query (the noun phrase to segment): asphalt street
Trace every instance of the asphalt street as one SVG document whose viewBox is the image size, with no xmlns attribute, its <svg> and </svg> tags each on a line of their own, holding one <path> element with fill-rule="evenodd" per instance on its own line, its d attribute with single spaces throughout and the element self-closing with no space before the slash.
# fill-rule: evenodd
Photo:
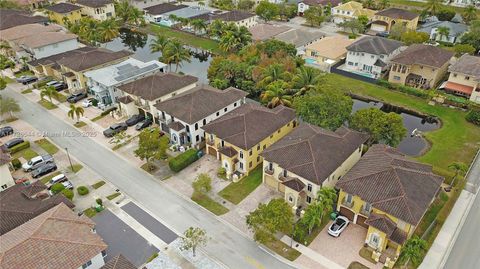
<svg viewBox="0 0 480 269">
<path fill-rule="evenodd" d="M 229 268 L 237 268 L 241 269 L 250 268 L 262 269 L 271 268 L 279 269 L 291 267 L 260 249 L 256 243 L 245 237 L 230 226 L 219 220 L 213 215 L 192 202 L 183 198 L 165 187 L 148 174 L 99 144 L 88 137 L 75 137 L 55 136 L 50 139 L 62 148 L 68 148 L 70 154 L 88 166 L 101 176 L 109 181 L 160 219 L 177 233 L 181 233 L 191 226 L 201 227 L 206 230 L 210 240 L 205 250 L 209 255 L 224 264 Z M 54 116 L 37 104 L 25 98 L 19 93 L 13 91 L 9 86 L 6 90 L 2 91 L 2 95 L 15 98 L 23 110 L 18 116 L 39 130 L 51 133 L 68 132 L 78 132 L 75 128 Z"/>
</svg>

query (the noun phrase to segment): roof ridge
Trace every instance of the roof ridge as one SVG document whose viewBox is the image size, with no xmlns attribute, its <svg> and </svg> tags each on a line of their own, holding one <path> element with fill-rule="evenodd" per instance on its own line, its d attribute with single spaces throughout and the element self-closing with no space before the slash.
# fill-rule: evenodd
<svg viewBox="0 0 480 269">
<path fill-rule="evenodd" d="M 108 246 L 107 244 L 103 243 L 104 244 L 91 243 L 87 243 L 74 241 L 70 240 L 62 239 L 54 239 L 37 236 L 32 236 L 26 239 L 28 239 L 44 240 L 45 241 L 58 242 L 75 244 L 89 246 L 96 246 L 101 247 Z"/>
</svg>

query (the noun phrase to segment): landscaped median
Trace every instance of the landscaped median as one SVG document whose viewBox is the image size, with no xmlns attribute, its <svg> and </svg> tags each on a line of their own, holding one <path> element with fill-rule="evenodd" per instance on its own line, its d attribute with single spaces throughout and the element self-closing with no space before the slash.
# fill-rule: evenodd
<svg viewBox="0 0 480 269">
<path fill-rule="evenodd" d="M 234 204 L 238 204 L 244 199 L 259 186 L 262 182 L 262 167 L 260 164 L 258 167 L 251 171 L 249 175 L 237 182 L 233 182 L 219 192 L 219 195 L 226 199 Z"/>
<path fill-rule="evenodd" d="M 49 154 L 52 155 L 58 152 L 58 147 L 51 143 L 51 142 L 44 138 L 37 140 L 34 142 L 38 145 Z"/>
</svg>

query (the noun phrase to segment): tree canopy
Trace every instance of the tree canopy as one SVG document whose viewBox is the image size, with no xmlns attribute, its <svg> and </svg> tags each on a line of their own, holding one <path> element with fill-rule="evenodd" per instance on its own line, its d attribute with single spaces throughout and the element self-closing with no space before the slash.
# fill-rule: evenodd
<svg viewBox="0 0 480 269">
<path fill-rule="evenodd" d="M 156 159 L 157 160 L 161 159 L 166 157 L 166 150 L 168 146 L 169 141 L 167 136 L 160 136 L 160 130 L 157 128 L 152 130 L 147 128 L 142 131 L 139 136 L 138 148 L 134 152 L 135 156 L 139 157 L 142 160 L 146 160 L 149 169 L 153 169 L 154 167 L 151 162 Z"/>
<path fill-rule="evenodd" d="M 267 204 L 260 203 L 257 209 L 252 212 L 246 217 L 246 221 L 248 228 L 254 232 L 254 240 L 263 243 L 271 241 L 277 232 L 283 232 L 288 233 L 291 231 L 293 223 L 293 213 L 290 206 L 283 198 L 278 199 L 273 199 Z"/>
<path fill-rule="evenodd" d="M 256 15 L 257 15 L 266 22 L 270 21 L 279 15 L 279 8 L 277 4 L 271 3 L 265 0 L 260 2 L 257 6 L 255 10 Z"/>
</svg>

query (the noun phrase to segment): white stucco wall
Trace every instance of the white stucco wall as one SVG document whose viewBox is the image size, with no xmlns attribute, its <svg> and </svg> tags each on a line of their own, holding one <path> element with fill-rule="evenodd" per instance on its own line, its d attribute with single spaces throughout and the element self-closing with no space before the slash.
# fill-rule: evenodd
<svg viewBox="0 0 480 269">
<path fill-rule="evenodd" d="M 91 259 L 92 264 L 89 266 L 85 268 L 87 269 L 100 269 L 105 263 L 104 259 L 101 253 L 100 253 Z M 82 266 L 81 266 L 77 269 L 82 269 Z"/>
<path fill-rule="evenodd" d="M 11 174 L 9 169 L 8 164 L 5 164 L 0 166 L 0 192 L 14 185 L 15 185 L 14 179 L 13 178 Z"/>
<path fill-rule="evenodd" d="M 32 49 L 30 48 L 24 48 L 34 55 L 35 59 L 39 59 L 47 57 L 53 55 L 73 50 L 78 48 L 78 43 L 76 39 L 70 39 L 72 40 L 67 40 L 65 41 L 52 44 L 37 48 Z"/>
<path fill-rule="evenodd" d="M 302 2 L 300 3 L 298 3 L 297 10 L 298 13 L 303 13 L 307 10 L 309 9 L 309 5 Z"/>
<path fill-rule="evenodd" d="M 387 69 L 391 58 L 392 58 L 401 52 L 401 47 L 387 55 L 383 54 L 379 55 L 361 52 L 348 51 L 345 64 L 346 69 L 370 74 L 377 76 L 381 74 L 382 68 L 378 66 L 374 66 L 374 63 L 379 59 L 388 64 L 382 69 Z M 371 70 L 365 69 L 364 70 L 364 66 L 371 66 Z"/>
<path fill-rule="evenodd" d="M 112 3 L 113 4 L 108 4 L 104 6 L 99 8 L 85 7 L 82 10 L 82 14 L 101 21 L 114 17 L 115 17 L 115 13 L 114 4 Z"/>
</svg>

